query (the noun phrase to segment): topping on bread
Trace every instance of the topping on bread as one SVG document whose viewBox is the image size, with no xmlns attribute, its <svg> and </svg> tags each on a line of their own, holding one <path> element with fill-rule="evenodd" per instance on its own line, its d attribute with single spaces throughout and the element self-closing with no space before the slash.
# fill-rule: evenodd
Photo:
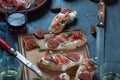
<svg viewBox="0 0 120 80">
<path fill-rule="evenodd" d="M 58 33 L 62 32 L 64 28 L 65 28 L 67 24 L 69 24 L 74 21 L 75 17 L 76 19 L 77 12 L 71 9 L 67 8 L 61 11 L 61 12 L 56 15 L 51 24 L 49 28 L 49 31 L 54 33 Z"/>
<path fill-rule="evenodd" d="M 77 56 L 79 55 L 75 52 L 70 52 L 69 54 L 65 54 L 66 57 L 75 62 L 79 61 L 80 57 L 81 56 Z"/>
<path fill-rule="evenodd" d="M 70 78 L 68 74 L 66 73 L 62 73 L 62 74 L 55 76 L 53 80 L 70 80 Z"/>
<path fill-rule="evenodd" d="M 87 39 L 85 35 L 80 31 L 70 31 L 68 32 L 64 32 L 57 35 L 53 38 L 53 37 L 46 40 L 45 44 L 45 48 L 47 49 L 58 50 L 66 50 L 75 49 L 76 47 L 80 47 L 86 43 L 87 41 Z"/>
<path fill-rule="evenodd" d="M 81 63 L 82 59 L 82 57 L 79 53 L 75 52 L 68 53 L 62 52 L 50 53 L 50 51 L 48 51 L 44 53 L 44 57 L 42 57 L 42 58 L 38 60 L 38 66 L 41 68 L 46 68 L 50 70 L 57 71 L 66 71 L 68 69 L 72 68 L 72 67 L 77 65 Z M 73 56 L 68 58 L 67 56 L 66 58 L 66 55 L 67 55 L 71 56 L 69 55 Z M 74 57 L 76 58 L 73 58 Z"/>
<path fill-rule="evenodd" d="M 22 39 L 24 43 L 26 50 L 30 51 L 31 50 L 35 48 L 39 47 L 39 46 L 36 41 L 35 37 L 32 35 L 25 35 L 27 36 L 23 36 Z"/>
<path fill-rule="evenodd" d="M 92 80 L 91 77 L 92 77 L 91 74 L 87 73 L 82 73 L 78 75 L 79 80 Z"/>
<path fill-rule="evenodd" d="M 50 38 L 49 40 L 48 38 L 47 45 L 49 48 L 57 48 L 59 46 L 59 42 L 54 38 Z"/>
<path fill-rule="evenodd" d="M 97 63 L 91 58 L 86 58 L 83 63 L 83 64 L 80 65 L 77 71 L 76 75 L 75 80 L 93 80 L 93 78 L 96 72 L 97 67 Z"/>
</svg>

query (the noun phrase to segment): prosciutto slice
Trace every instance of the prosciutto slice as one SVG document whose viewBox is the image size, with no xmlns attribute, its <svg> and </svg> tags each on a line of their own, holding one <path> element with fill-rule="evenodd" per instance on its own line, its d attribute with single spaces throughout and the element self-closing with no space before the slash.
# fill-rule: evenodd
<svg viewBox="0 0 120 80">
<path fill-rule="evenodd" d="M 0 0 L 0 5 L 1 7 L 6 9 L 10 6 L 14 7 L 15 9 L 22 8 L 29 8 L 30 6 L 30 0 Z"/>
</svg>

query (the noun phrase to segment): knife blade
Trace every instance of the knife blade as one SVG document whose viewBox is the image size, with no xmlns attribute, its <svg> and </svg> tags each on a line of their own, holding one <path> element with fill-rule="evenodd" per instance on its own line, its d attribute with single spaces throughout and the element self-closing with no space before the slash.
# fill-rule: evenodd
<svg viewBox="0 0 120 80">
<path fill-rule="evenodd" d="M 97 60 L 98 64 L 101 64 L 104 60 L 104 54 L 105 56 L 104 52 L 105 44 L 104 45 L 105 41 L 105 38 L 104 40 L 105 36 L 105 4 L 103 0 L 100 0 L 98 4 L 98 18 L 97 31 L 97 37 L 96 44 L 97 56 Z"/>
<path fill-rule="evenodd" d="M 4 48 L 6 50 L 13 55 L 18 59 L 26 66 L 32 70 L 40 77 L 42 77 L 42 73 L 40 69 L 28 60 L 22 55 L 21 54 L 20 52 L 15 50 L 6 42 L 1 38 L 0 39 L 0 46 Z"/>
</svg>

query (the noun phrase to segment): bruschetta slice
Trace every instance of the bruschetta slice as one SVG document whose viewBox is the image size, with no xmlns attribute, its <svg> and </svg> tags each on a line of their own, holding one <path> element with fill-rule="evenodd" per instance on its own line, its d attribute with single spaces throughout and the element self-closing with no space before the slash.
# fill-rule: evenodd
<svg viewBox="0 0 120 80">
<path fill-rule="evenodd" d="M 49 27 L 49 31 L 54 33 L 58 33 L 62 32 L 64 28 L 65 28 L 67 24 L 69 24 L 75 20 L 77 13 L 76 11 L 69 8 L 65 8 L 65 9 L 61 11 L 61 12 L 57 14 L 51 23 Z"/>
<path fill-rule="evenodd" d="M 93 78 L 96 72 L 97 67 L 97 63 L 91 58 L 88 58 L 84 60 L 83 64 L 80 65 L 76 73 L 76 75 L 75 80 L 93 80 Z"/>
<path fill-rule="evenodd" d="M 72 68 L 72 67 L 77 65 L 81 63 L 82 61 L 82 57 L 83 59 L 82 55 L 78 54 L 80 53 L 75 52 L 71 52 L 67 53 L 63 52 L 59 51 L 61 52 L 57 52 L 53 54 L 53 53 L 50 52 L 52 51 L 48 51 L 44 53 L 45 55 L 40 59 L 39 59 L 37 63 L 40 68 L 46 68 L 53 71 L 66 71 L 68 69 Z"/>
<path fill-rule="evenodd" d="M 45 47 L 46 49 L 57 50 L 68 50 L 75 49 L 75 48 L 83 46 L 87 41 L 87 39 L 85 35 L 80 31 L 70 31 L 68 32 L 64 32 L 59 34 L 54 37 L 47 39 L 45 43 Z"/>
</svg>

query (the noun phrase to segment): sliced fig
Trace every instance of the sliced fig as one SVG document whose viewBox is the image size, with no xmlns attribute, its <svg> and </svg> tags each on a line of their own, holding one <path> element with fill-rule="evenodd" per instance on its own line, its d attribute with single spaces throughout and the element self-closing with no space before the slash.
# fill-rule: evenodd
<svg viewBox="0 0 120 80">
<path fill-rule="evenodd" d="M 61 80 L 61 79 L 58 75 L 56 76 L 55 76 L 53 80 Z"/>
<path fill-rule="evenodd" d="M 45 51 L 45 60 L 53 62 L 56 64 L 58 64 L 57 60 L 56 59 L 55 55 L 49 55 L 51 54 L 47 51 L 46 53 Z"/>
<path fill-rule="evenodd" d="M 80 73 L 78 76 L 79 79 L 82 80 L 93 80 L 91 78 L 91 74 L 85 73 Z"/>
<path fill-rule="evenodd" d="M 49 48 L 57 48 L 59 46 L 59 42 L 53 38 L 50 38 L 49 40 L 48 38 L 47 45 Z"/>
<path fill-rule="evenodd" d="M 33 39 L 28 40 L 30 41 L 25 42 L 25 46 L 26 50 L 31 50 L 37 47 L 37 44 L 35 40 Z"/>
<path fill-rule="evenodd" d="M 57 56 L 59 57 L 59 58 L 61 62 L 61 63 L 66 64 L 66 65 L 70 63 L 70 61 L 62 54 Z"/>
<path fill-rule="evenodd" d="M 50 53 L 48 51 L 44 53 L 45 55 L 45 60 L 50 61 L 51 57 Z"/>
<path fill-rule="evenodd" d="M 32 35 L 26 35 L 28 36 L 23 36 L 22 38 L 24 42 L 28 41 L 28 40 L 36 38 Z"/>
<path fill-rule="evenodd" d="M 70 80 L 69 75 L 66 73 L 61 73 L 63 74 L 57 75 L 55 76 L 53 80 Z"/>
<path fill-rule="evenodd" d="M 44 33 L 41 29 L 37 29 L 36 31 L 35 29 L 34 35 L 38 38 L 44 38 Z"/>
<path fill-rule="evenodd" d="M 65 14 L 68 13 L 73 12 L 73 10 L 69 8 L 66 8 L 61 11 L 61 12 Z"/>
<path fill-rule="evenodd" d="M 79 61 L 80 57 L 77 53 L 78 52 L 71 52 L 65 55 L 68 59 L 69 59 L 75 62 Z"/>
<path fill-rule="evenodd" d="M 96 30 L 94 26 L 92 25 L 90 28 L 90 33 L 94 36 L 92 37 L 96 37 Z"/>
<path fill-rule="evenodd" d="M 61 62 L 61 61 L 59 57 L 60 56 L 55 56 L 55 58 L 56 64 L 62 63 Z"/>
</svg>

